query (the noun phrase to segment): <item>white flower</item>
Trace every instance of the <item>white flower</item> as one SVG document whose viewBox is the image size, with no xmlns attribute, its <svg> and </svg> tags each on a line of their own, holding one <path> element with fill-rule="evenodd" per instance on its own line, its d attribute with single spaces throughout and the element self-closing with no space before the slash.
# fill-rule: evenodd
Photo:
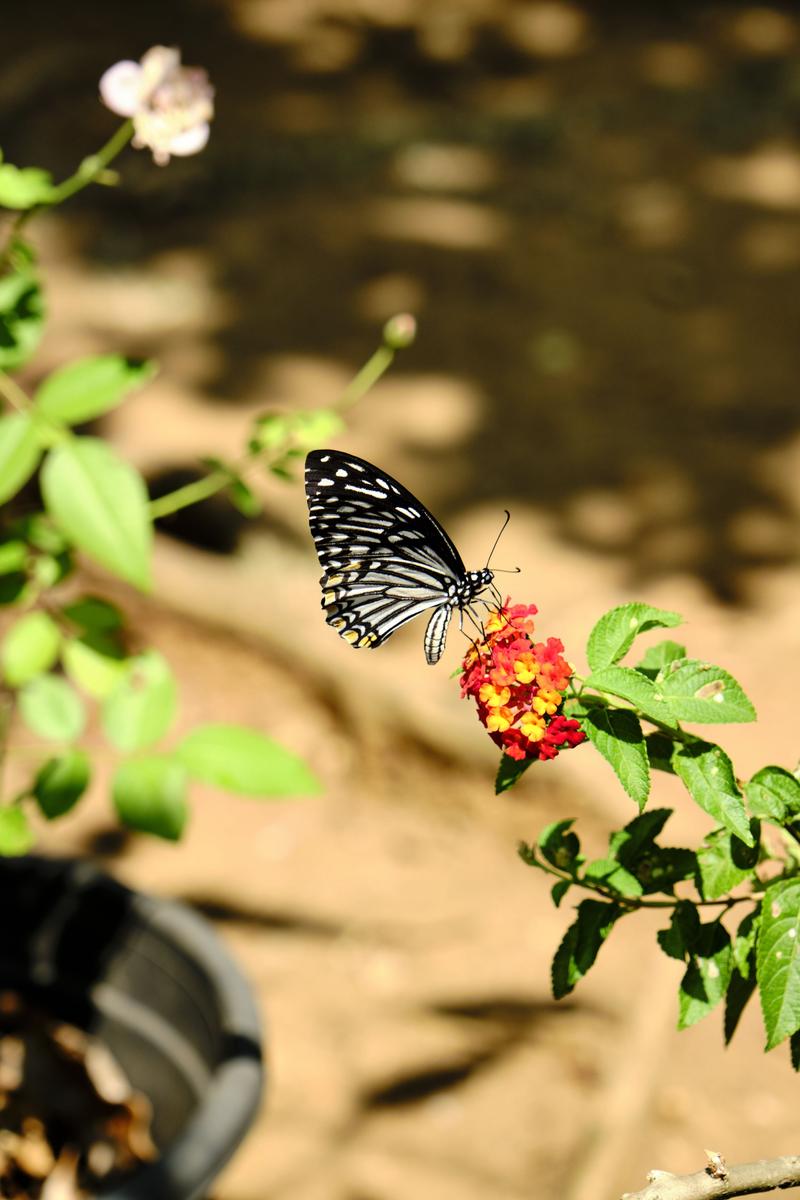
<svg viewBox="0 0 800 1200">
<path fill-rule="evenodd" d="M 180 61 L 180 52 L 173 48 L 155 46 L 146 52 L 139 63 L 127 60 L 118 62 L 106 71 L 99 82 L 101 100 L 113 112 L 132 119 L 135 133 L 133 143 L 137 148 L 150 147 L 157 165 L 167 165 L 171 155 L 184 156 L 196 153 L 203 149 L 209 137 L 209 123 L 213 115 L 214 91 L 203 68 L 185 68 Z"/>
</svg>

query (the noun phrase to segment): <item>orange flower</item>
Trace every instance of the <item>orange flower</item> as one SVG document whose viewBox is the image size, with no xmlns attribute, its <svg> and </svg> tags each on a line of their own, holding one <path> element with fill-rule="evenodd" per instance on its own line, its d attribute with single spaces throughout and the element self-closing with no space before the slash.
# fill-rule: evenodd
<svg viewBox="0 0 800 1200">
<path fill-rule="evenodd" d="M 578 721 L 564 716 L 560 709 L 573 671 L 563 656 L 563 645 L 559 639 L 550 638 L 545 642 L 533 642 L 534 618 L 537 610 L 535 605 L 511 605 L 507 603 L 488 614 L 482 637 L 469 648 L 464 660 L 461 681 L 462 696 L 475 699 L 479 718 L 495 742 L 512 758 L 522 760 L 530 758 L 547 759 L 555 757 L 561 749 L 574 747 L 586 739 Z"/>
</svg>

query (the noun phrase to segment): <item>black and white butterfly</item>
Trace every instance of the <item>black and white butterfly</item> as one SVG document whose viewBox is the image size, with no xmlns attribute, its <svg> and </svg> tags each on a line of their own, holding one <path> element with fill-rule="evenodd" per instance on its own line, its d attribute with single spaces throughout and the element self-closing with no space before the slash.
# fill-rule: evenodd
<svg viewBox="0 0 800 1200">
<path fill-rule="evenodd" d="M 354 647 L 378 647 L 405 623 L 426 610 L 433 609 L 423 638 L 427 663 L 436 664 L 444 649 L 448 626 L 455 609 L 462 615 L 485 589 L 492 587 L 493 573 L 488 567 L 468 572 L 450 537 L 424 505 L 387 473 L 357 457 L 329 449 L 310 452 L 306 458 L 305 482 L 311 532 L 323 572 L 321 582 L 326 622 Z"/>
</svg>

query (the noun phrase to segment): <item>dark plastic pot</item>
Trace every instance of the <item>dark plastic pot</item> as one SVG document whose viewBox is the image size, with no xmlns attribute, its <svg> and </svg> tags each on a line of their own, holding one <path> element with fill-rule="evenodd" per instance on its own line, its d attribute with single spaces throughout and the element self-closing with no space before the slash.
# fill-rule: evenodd
<svg viewBox="0 0 800 1200">
<path fill-rule="evenodd" d="M 234 1151 L 254 1118 L 261 1092 L 262 1070 L 259 1021 L 250 988 L 207 923 L 184 906 L 135 893 L 86 863 L 29 857 L 0 862 L 0 988 L 17 990 L 54 1015 L 90 1031 L 108 1044 L 135 1087 L 146 1093 L 154 1107 L 153 1135 L 162 1157 L 137 1170 L 102 1196 L 107 1200 L 197 1200 Z"/>
</svg>

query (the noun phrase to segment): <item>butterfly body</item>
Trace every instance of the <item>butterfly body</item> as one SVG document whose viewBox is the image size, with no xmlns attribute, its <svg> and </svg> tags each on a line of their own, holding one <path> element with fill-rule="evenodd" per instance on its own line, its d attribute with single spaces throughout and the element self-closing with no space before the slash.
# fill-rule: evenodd
<svg viewBox="0 0 800 1200">
<path fill-rule="evenodd" d="M 424 611 L 433 609 L 424 638 L 426 659 L 433 666 L 442 654 L 449 622 L 455 609 L 462 613 L 492 583 L 493 573 L 488 567 L 468 572 L 454 543 L 426 507 L 396 480 L 364 460 L 332 450 L 310 452 L 306 461 L 306 488 L 311 532 L 323 572 L 321 582 L 326 620 L 352 646 L 377 648 L 399 627 Z"/>
</svg>

